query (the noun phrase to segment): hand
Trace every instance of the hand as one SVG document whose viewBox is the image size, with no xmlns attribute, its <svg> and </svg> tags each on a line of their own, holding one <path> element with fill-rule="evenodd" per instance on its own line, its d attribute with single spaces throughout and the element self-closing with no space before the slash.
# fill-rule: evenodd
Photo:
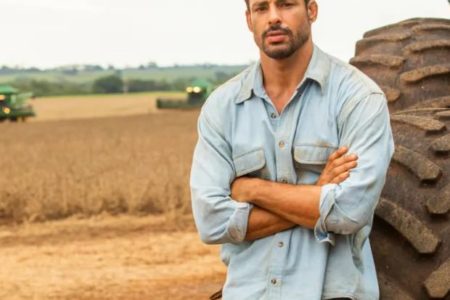
<svg viewBox="0 0 450 300">
<path fill-rule="evenodd" d="M 231 198 L 239 202 L 249 202 L 254 199 L 252 197 L 252 193 L 255 189 L 258 181 L 258 178 L 245 177 L 239 177 L 234 180 L 231 186 Z"/>
<path fill-rule="evenodd" d="M 348 178 L 350 174 L 350 170 L 357 166 L 357 161 L 358 157 L 354 154 L 349 155 L 345 155 L 348 151 L 348 147 L 341 147 L 330 155 L 327 163 L 318 180 L 316 184 L 320 186 L 331 183 L 337 184 L 342 182 Z"/>
</svg>

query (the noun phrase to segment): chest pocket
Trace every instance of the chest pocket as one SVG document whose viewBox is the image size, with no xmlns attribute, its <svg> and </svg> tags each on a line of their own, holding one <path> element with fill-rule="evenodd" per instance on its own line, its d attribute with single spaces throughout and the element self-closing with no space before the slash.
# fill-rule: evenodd
<svg viewBox="0 0 450 300">
<path fill-rule="evenodd" d="M 258 148 L 249 152 L 239 155 L 233 158 L 236 173 L 236 177 L 240 177 L 246 175 L 252 177 L 262 177 L 264 168 L 266 164 L 265 155 L 263 149 Z"/>
<path fill-rule="evenodd" d="M 324 168 L 330 155 L 338 148 L 330 146 L 302 145 L 299 145 L 294 147 L 294 158 L 296 170 L 298 174 L 301 178 L 308 174 L 313 175 L 317 175 L 316 178 L 320 175 Z"/>
</svg>

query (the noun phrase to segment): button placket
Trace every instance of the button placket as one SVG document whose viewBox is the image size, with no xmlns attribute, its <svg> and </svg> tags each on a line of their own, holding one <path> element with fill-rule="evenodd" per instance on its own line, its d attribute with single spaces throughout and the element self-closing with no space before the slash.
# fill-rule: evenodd
<svg viewBox="0 0 450 300">
<path fill-rule="evenodd" d="M 288 177 L 290 179 L 289 169 L 289 165 L 291 158 L 291 154 L 289 150 L 290 147 L 289 142 L 290 138 L 289 137 L 292 125 L 289 121 L 291 118 L 291 113 L 288 108 L 279 118 L 279 123 L 278 134 L 275 135 L 276 141 L 276 151 L 277 177 L 277 181 L 285 184 L 289 183 Z"/>
</svg>

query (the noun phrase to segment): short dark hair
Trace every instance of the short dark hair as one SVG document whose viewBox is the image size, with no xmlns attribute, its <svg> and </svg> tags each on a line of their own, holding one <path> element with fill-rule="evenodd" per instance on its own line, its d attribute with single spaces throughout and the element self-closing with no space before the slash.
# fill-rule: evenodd
<svg viewBox="0 0 450 300">
<path fill-rule="evenodd" d="M 245 0 L 247 8 L 248 10 L 249 8 L 249 0 Z M 307 3 L 311 0 L 304 0 L 306 5 L 307 4 L 309 4 Z"/>
</svg>

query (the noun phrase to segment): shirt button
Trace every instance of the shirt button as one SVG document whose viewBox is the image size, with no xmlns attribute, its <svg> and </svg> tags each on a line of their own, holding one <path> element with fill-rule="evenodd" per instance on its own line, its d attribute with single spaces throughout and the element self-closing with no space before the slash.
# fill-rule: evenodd
<svg viewBox="0 0 450 300">
<path fill-rule="evenodd" d="M 285 245 L 284 244 L 281 240 L 279 243 L 278 241 L 278 247 L 281 248 Z"/>
<path fill-rule="evenodd" d="M 271 279 L 271 283 L 274 285 L 278 284 L 277 283 L 277 279 L 273 278 L 275 279 Z"/>
<path fill-rule="evenodd" d="M 285 142 L 284 141 L 280 141 L 279 144 L 279 146 L 282 150 L 285 146 Z"/>
<path fill-rule="evenodd" d="M 276 119 L 277 117 L 278 116 L 274 113 L 272 113 L 271 116 L 272 119 Z"/>
</svg>

